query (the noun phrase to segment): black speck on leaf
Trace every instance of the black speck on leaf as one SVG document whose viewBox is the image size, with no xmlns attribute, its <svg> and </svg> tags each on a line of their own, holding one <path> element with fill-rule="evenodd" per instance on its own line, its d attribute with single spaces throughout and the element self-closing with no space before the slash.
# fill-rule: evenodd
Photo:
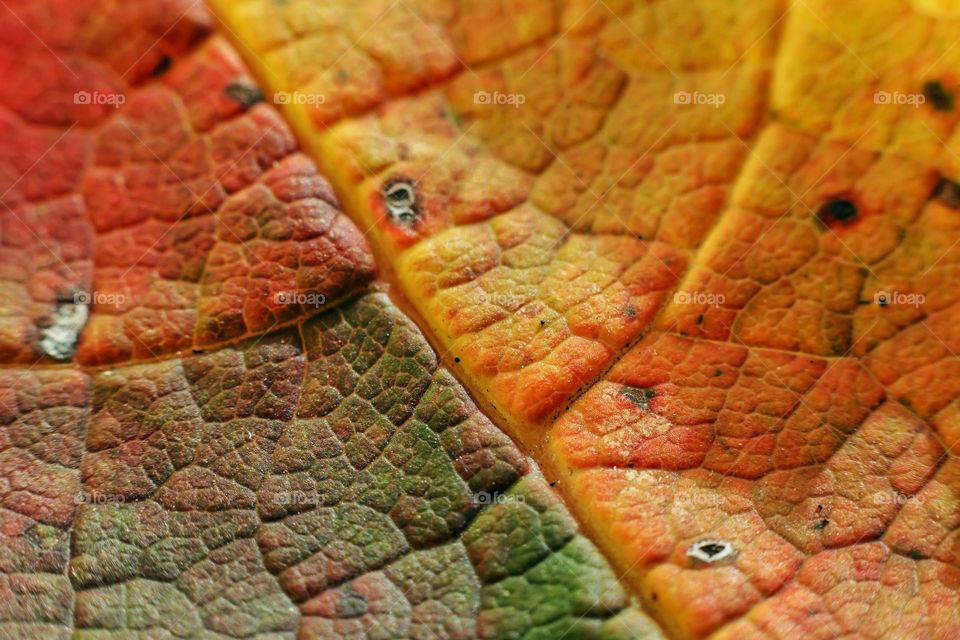
<svg viewBox="0 0 960 640">
<path fill-rule="evenodd" d="M 952 209 L 960 209 L 960 184 L 954 181 L 942 177 L 934 190 L 933 196 L 943 204 Z"/>
<path fill-rule="evenodd" d="M 859 213 L 856 204 L 850 200 L 845 198 L 834 198 L 824 203 L 820 208 L 818 212 L 818 219 L 825 225 L 829 226 L 835 223 L 848 224 L 854 221 Z"/>
<path fill-rule="evenodd" d="M 151 72 L 151 77 L 158 77 L 163 75 L 170 68 L 172 63 L 172 59 L 168 55 L 163 55 L 155 66 Z"/>
<path fill-rule="evenodd" d="M 953 111 L 954 105 L 954 94 L 946 89 L 938 79 L 924 83 L 923 88 L 923 93 L 926 98 L 937 111 L 945 112 L 949 112 Z"/>
<path fill-rule="evenodd" d="M 264 100 L 263 96 L 259 89 L 255 86 L 246 82 L 239 81 L 235 81 L 230 83 L 225 87 L 224 92 L 230 99 L 238 103 L 246 109 L 248 109 L 254 105 Z"/>
</svg>

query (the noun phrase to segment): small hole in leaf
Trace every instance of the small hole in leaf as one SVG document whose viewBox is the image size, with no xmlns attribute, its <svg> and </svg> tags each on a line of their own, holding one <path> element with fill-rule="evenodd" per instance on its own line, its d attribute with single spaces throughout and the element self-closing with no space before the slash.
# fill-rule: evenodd
<svg viewBox="0 0 960 640">
<path fill-rule="evenodd" d="M 398 180 L 384 185 L 382 193 L 385 205 L 393 219 L 403 223 L 414 221 L 418 216 L 415 185 L 407 180 Z"/>
<path fill-rule="evenodd" d="M 713 539 L 704 539 L 696 542 L 688 548 L 686 555 L 701 562 L 708 563 L 718 562 L 731 557 L 734 553 L 733 545 L 725 540 Z"/>
<path fill-rule="evenodd" d="M 845 198 L 834 198 L 824 203 L 821 207 L 818 213 L 818 217 L 823 223 L 828 225 L 835 222 L 847 224 L 853 221 L 858 216 L 858 210 L 856 204 L 850 200 Z"/>
<path fill-rule="evenodd" d="M 954 181 L 942 177 L 934 190 L 933 196 L 943 204 L 952 209 L 960 209 L 960 184 Z"/>
<path fill-rule="evenodd" d="M 948 112 L 952 111 L 954 107 L 954 94 L 946 89 L 939 80 L 927 81 L 923 86 L 923 93 L 926 98 L 937 111 Z"/>
<path fill-rule="evenodd" d="M 416 203 L 412 184 L 404 182 L 397 182 L 388 186 L 385 190 L 385 196 L 389 205 L 404 207 L 409 207 Z"/>
</svg>

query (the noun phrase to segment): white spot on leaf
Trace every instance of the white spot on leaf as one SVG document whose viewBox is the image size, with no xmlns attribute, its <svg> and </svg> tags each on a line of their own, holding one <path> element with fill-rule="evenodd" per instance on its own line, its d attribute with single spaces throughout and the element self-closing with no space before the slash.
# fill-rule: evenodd
<svg viewBox="0 0 960 640">
<path fill-rule="evenodd" d="M 72 302 L 60 303 L 54 312 L 50 324 L 42 330 L 42 338 L 39 344 L 41 350 L 45 355 L 58 360 L 68 360 L 72 358 L 75 352 L 79 334 L 88 320 L 89 314 L 89 307 L 85 304 L 76 304 Z"/>
<path fill-rule="evenodd" d="M 689 547 L 686 554 L 689 557 L 704 563 L 713 563 L 721 561 L 734 556 L 734 549 L 732 544 L 724 540 L 714 539 L 705 539 L 696 542 Z"/>
<path fill-rule="evenodd" d="M 408 222 L 416 218 L 416 194 L 414 185 L 409 182 L 400 180 L 389 184 L 384 187 L 383 196 L 386 207 L 394 220 L 401 222 Z"/>
</svg>

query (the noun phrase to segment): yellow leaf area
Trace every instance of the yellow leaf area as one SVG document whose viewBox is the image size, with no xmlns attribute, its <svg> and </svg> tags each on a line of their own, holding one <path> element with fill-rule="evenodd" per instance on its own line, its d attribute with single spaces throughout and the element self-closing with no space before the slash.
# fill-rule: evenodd
<svg viewBox="0 0 960 640">
<path fill-rule="evenodd" d="M 672 636 L 687 638 L 960 638 L 960 357 L 960 135 L 957 131 L 960 3 L 953 0 L 794 0 L 656 0 L 362 0 L 214 0 L 215 9 L 374 245 L 383 264 L 476 397 L 545 468 L 588 531 Z"/>
</svg>

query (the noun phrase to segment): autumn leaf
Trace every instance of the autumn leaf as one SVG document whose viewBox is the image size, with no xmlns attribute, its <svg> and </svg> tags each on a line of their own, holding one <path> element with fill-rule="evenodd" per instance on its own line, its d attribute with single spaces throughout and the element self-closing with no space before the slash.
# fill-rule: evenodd
<svg viewBox="0 0 960 640">
<path fill-rule="evenodd" d="M 4 8 L 0 62 L 5 73 L 1 162 L 3 330 L 0 334 L 0 478 L 0 636 L 14 638 L 156 638 L 537 637 L 627 638 L 658 633 L 527 457 L 474 404 L 412 323 L 374 282 L 374 260 L 362 232 L 341 213 L 336 197 L 222 37 L 212 33 L 209 13 L 185 3 L 16 3 Z"/>
<path fill-rule="evenodd" d="M 209 2 L 9 1 L 0 8 L 0 247 L 0 635 L 13 637 L 328 638 L 953 638 L 959 636 L 960 375 L 957 123 L 960 6 L 952 0 L 636 2 L 632 0 L 213 0 Z"/>
</svg>

